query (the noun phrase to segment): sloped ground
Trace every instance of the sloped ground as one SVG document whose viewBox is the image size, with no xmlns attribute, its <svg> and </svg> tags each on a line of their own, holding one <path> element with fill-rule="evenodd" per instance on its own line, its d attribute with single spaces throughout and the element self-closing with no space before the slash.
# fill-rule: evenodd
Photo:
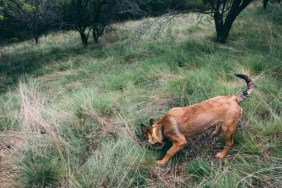
<svg viewBox="0 0 282 188">
<path fill-rule="evenodd" d="M 215 45 L 213 41 L 214 29 L 210 21 L 198 24 L 196 19 L 190 22 L 187 17 L 174 22 L 171 30 L 165 29 L 157 36 L 158 28 L 139 38 L 131 32 L 137 22 L 131 22 L 115 26 L 116 31 L 104 35 L 99 45 L 90 45 L 88 49 L 82 49 L 78 36 L 68 38 L 69 33 L 43 37 L 38 47 L 28 42 L 12 45 L 11 50 L 0 65 L 1 96 L 0 101 L 0 124 L 2 132 L 0 137 L 1 155 L 1 185 L 13 187 L 12 178 L 18 186 L 51 187 L 206 187 L 273 187 L 281 184 L 281 94 L 281 31 L 281 27 L 268 19 L 268 14 L 257 9 L 246 15 L 255 18 L 251 25 L 243 18 L 238 21 L 231 32 L 229 44 L 222 46 Z M 189 105 L 217 95 L 229 95 L 241 92 L 246 87 L 244 82 L 238 81 L 233 76 L 234 71 L 251 75 L 256 84 L 255 92 L 242 106 L 244 110 L 242 120 L 235 135 L 234 146 L 225 160 L 219 160 L 214 157 L 225 145 L 223 137 L 212 138 L 209 132 L 189 140 L 188 146 L 174 157 L 166 167 L 157 167 L 154 160 L 163 156 L 165 152 L 146 148 L 139 138 L 141 122 L 145 123 L 150 118 L 158 118 L 171 107 Z M 13 164 L 18 173 L 12 169 Z M 253 33 L 259 36 L 254 39 Z M 23 144 L 24 139 L 30 141 Z"/>
</svg>

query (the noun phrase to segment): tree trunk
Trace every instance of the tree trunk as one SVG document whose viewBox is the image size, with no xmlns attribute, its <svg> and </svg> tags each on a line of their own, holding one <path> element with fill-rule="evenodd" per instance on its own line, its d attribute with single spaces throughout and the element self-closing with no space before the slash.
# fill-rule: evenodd
<svg viewBox="0 0 282 188">
<path fill-rule="evenodd" d="M 99 34 L 98 36 L 97 28 L 93 27 L 93 32 L 92 30 L 93 34 L 92 32 L 93 36 L 93 37 L 95 44 L 98 44 Z"/>
<path fill-rule="evenodd" d="M 217 38 L 216 42 L 221 44 L 225 44 L 227 41 L 227 39 L 229 35 L 229 33 L 231 29 L 232 23 L 228 23 L 227 26 L 225 23 L 224 26 L 220 31 L 220 32 L 217 33 Z"/>
<path fill-rule="evenodd" d="M 79 31 L 82 42 L 84 47 L 86 48 L 88 45 L 88 38 L 86 34 L 82 31 Z"/>
<path fill-rule="evenodd" d="M 266 9 L 267 7 L 267 3 L 268 5 L 269 0 L 263 0 L 263 8 Z"/>
<path fill-rule="evenodd" d="M 99 38 L 103 35 L 105 27 L 105 26 L 101 24 L 95 24 L 91 27 L 93 27 L 93 31 L 92 31 L 94 41 L 97 45 Z"/>
<path fill-rule="evenodd" d="M 33 37 L 35 41 L 35 44 L 38 45 L 39 40 L 39 36 L 37 34 L 33 33 Z"/>
<path fill-rule="evenodd" d="M 223 29 L 223 18 L 221 14 L 218 11 L 214 13 L 214 19 L 216 30 L 216 42 L 221 43 L 220 41 L 221 41 Z"/>
<path fill-rule="evenodd" d="M 37 44 L 38 46 L 39 39 L 38 35 L 35 39 L 36 46 Z"/>
<path fill-rule="evenodd" d="M 230 31 L 232 27 L 232 25 L 235 20 L 237 16 L 238 15 L 230 13 L 226 18 L 224 23 L 223 25 L 223 20 L 217 25 L 220 25 L 216 27 L 218 27 L 216 31 L 217 33 L 217 37 L 216 42 L 220 43 L 221 44 L 225 44 L 227 41 L 227 39 L 229 35 Z"/>
<path fill-rule="evenodd" d="M 99 37 L 98 36 L 94 36 L 94 32 L 93 34 L 94 42 L 96 44 L 98 44 L 99 40 L 98 42 Z"/>
<path fill-rule="evenodd" d="M 234 0 L 230 9 L 224 21 L 223 17 L 223 13 L 221 14 L 219 13 L 219 9 L 217 9 L 214 15 L 214 19 L 216 27 L 217 37 L 216 41 L 219 43 L 224 44 L 227 42 L 227 39 L 233 23 L 242 10 L 248 6 L 253 0 L 243 0 L 243 2 L 235 0 Z"/>
</svg>

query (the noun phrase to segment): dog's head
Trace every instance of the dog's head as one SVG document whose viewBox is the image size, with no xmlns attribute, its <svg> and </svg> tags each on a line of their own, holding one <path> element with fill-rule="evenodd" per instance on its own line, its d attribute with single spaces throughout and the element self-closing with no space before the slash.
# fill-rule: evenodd
<svg viewBox="0 0 282 188">
<path fill-rule="evenodd" d="M 152 130 L 155 123 L 156 122 L 152 119 L 150 119 L 150 122 L 151 128 L 147 128 L 144 124 L 141 123 L 141 130 L 143 134 L 146 139 L 151 145 L 155 145 L 159 143 L 158 142 L 153 136 L 153 132 L 152 131 L 154 130 Z"/>
</svg>

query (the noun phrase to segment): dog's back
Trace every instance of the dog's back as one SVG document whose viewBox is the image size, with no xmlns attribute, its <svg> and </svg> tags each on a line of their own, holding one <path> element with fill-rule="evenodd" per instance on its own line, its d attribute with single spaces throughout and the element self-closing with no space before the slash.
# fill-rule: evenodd
<svg viewBox="0 0 282 188">
<path fill-rule="evenodd" d="M 230 127 L 234 131 L 236 127 L 235 121 L 239 121 L 242 110 L 239 104 L 253 92 L 254 84 L 252 80 L 248 76 L 240 74 L 236 74 L 237 77 L 244 79 L 247 84 L 247 89 L 243 93 L 239 95 L 229 96 L 221 96 L 215 97 L 193 105 L 185 107 L 179 107 L 173 108 L 166 113 L 163 117 L 158 123 L 163 130 L 163 134 L 174 134 L 173 131 L 184 135 L 188 137 L 194 136 L 200 134 L 204 132 L 211 127 L 217 125 L 222 127 L 222 129 Z M 235 127 L 233 129 L 231 125 Z"/>
<path fill-rule="evenodd" d="M 164 134 L 171 134 L 171 130 L 178 131 L 182 134 L 188 137 L 194 136 L 202 133 L 212 126 L 219 125 L 223 123 L 229 124 L 230 119 L 231 121 L 236 117 L 240 117 L 241 113 L 241 108 L 238 103 L 236 96 L 218 96 L 190 106 L 186 107 L 179 107 L 173 108 L 167 112 L 164 116 L 159 122 L 159 124 L 163 125 L 162 129 Z"/>
</svg>

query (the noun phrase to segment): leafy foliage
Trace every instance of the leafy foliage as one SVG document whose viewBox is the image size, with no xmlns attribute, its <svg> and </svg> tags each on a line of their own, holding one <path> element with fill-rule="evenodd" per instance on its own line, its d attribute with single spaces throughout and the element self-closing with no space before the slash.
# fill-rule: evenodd
<svg viewBox="0 0 282 188">
<path fill-rule="evenodd" d="M 10 21 L 16 20 L 17 22 L 15 24 L 19 23 L 20 25 L 24 25 L 26 28 L 32 35 L 37 43 L 40 35 L 54 27 L 55 25 L 60 23 L 60 16 L 57 12 L 58 5 L 56 7 L 56 2 L 37 0 L 22 0 L 18 1 L 14 0 L 6 0 L 8 1 L 1 0 L 0 5 L 1 3 L 3 8 L 4 17 L 10 19 Z M 15 23 L 8 22 L 7 22 L 11 24 Z"/>
</svg>

